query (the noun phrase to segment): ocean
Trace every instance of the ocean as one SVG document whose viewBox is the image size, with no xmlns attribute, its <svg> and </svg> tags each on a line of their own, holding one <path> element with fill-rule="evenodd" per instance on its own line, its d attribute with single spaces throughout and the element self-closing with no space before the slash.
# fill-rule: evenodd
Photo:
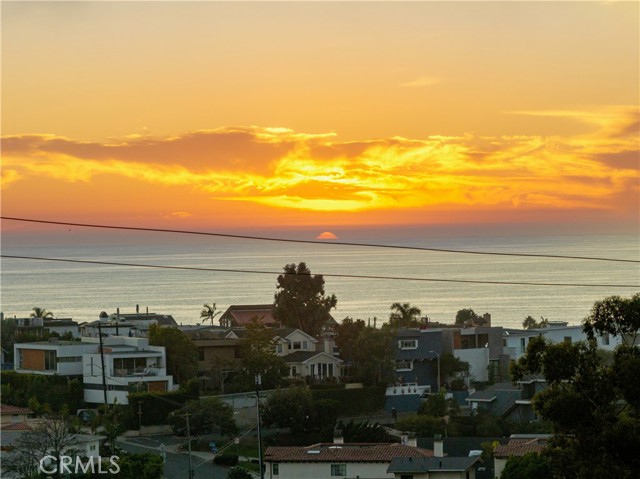
<svg viewBox="0 0 640 479">
<path fill-rule="evenodd" d="M 16 259 L 2 259 L 0 309 L 7 317 L 27 317 L 34 306 L 46 308 L 59 318 L 71 318 L 80 322 L 96 320 L 101 311 L 134 313 L 138 304 L 140 310 L 172 315 L 181 324 L 198 324 L 202 304 L 215 302 L 221 311 L 231 304 L 259 304 L 272 302 L 276 289 L 276 279 L 285 264 L 304 261 L 314 274 L 344 274 L 460 280 L 640 285 L 640 264 L 583 260 L 473 255 L 452 253 L 382 249 L 352 246 L 296 244 L 170 234 L 83 231 L 76 229 L 44 235 L 2 232 L 2 254 L 87 260 L 273 272 L 268 274 L 147 269 L 124 266 L 75 264 Z M 469 307 L 479 314 L 491 313 L 493 325 L 518 328 L 527 315 L 578 324 L 589 312 L 595 301 L 611 295 L 632 296 L 640 288 L 506 285 L 343 278 L 325 276 L 325 291 L 338 297 L 338 308 L 331 313 L 338 321 L 347 316 L 368 320 L 378 317 L 378 324 L 388 319 L 391 303 L 408 302 L 418 307 L 433 321 L 452 322 L 458 310 Z M 602 257 L 640 260 L 640 248 L 637 235 L 433 236 L 418 235 L 409 239 L 385 238 L 388 243 L 472 251 L 523 253 Z M 378 235 L 373 242 L 385 242 L 384 235 Z"/>
</svg>

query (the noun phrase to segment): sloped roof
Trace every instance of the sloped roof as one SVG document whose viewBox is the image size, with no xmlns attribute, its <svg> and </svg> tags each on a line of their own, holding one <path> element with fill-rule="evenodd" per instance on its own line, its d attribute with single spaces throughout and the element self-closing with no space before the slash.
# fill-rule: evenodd
<svg viewBox="0 0 640 479">
<path fill-rule="evenodd" d="M 3 424 L 0 428 L 3 432 L 6 431 L 32 431 L 33 429 L 30 425 L 25 422 L 18 422 L 16 423 L 11 423 L 4 425 Z"/>
<path fill-rule="evenodd" d="M 530 438 L 511 438 L 507 445 L 499 445 L 494 452 L 494 457 L 499 458 L 507 458 L 511 456 L 523 456 L 530 453 L 541 453 L 546 446 L 549 435 L 542 435 L 542 436 Z"/>
<path fill-rule="evenodd" d="M 417 458 L 397 457 L 392 460 L 390 465 L 387 470 L 388 473 L 420 473 L 448 471 L 453 472 L 463 472 L 468 470 L 473 467 L 476 462 L 480 461 L 480 457 L 421 457 Z"/>
<path fill-rule="evenodd" d="M 263 304 L 259 305 L 230 305 L 222 315 L 220 319 L 233 321 L 234 325 L 239 326 L 245 326 L 251 323 L 254 318 L 258 318 L 259 322 L 266 325 L 272 324 L 276 324 L 277 322 L 273 315 L 273 304 Z"/>
<path fill-rule="evenodd" d="M 466 400 L 470 402 L 476 401 L 485 402 L 490 402 L 496 399 L 496 391 L 520 391 L 520 387 L 516 386 L 509 382 L 504 382 L 502 383 L 497 383 L 490 386 L 484 390 L 477 391 L 467 397 Z"/>
<path fill-rule="evenodd" d="M 342 362 L 342 360 L 322 351 L 296 351 L 282 357 L 288 363 L 301 363 L 309 360 L 317 356 L 321 355 L 325 355 L 331 358 L 337 362 Z"/>
<path fill-rule="evenodd" d="M 274 462 L 352 462 L 389 462 L 398 457 L 409 457 L 416 458 L 433 456 L 433 451 L 396 443 L 389 444 L 352 443 L 342 444 L 323 443 L 305 447 L 269 447 L 265 454 L 265 461 Z"/>
<path fill-rule="evenodd" d="M 4 404 L 0 404 L 0 414 L 5 415 L 10 415 L 29 414 L 33 414 L 32 410 L 28 408 Z"/>
</svg>

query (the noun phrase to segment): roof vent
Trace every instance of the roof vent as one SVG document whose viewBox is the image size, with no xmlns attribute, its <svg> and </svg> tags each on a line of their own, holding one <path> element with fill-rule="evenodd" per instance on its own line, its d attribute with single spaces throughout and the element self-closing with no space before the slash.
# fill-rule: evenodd
<svg viewBox="0 0 640 479">
<path fill-rule="evenodd" d="M 321 451 L 319 450 L 309 450 L 308 449 L 307 454 L 320 454 Z"/>
</svg>

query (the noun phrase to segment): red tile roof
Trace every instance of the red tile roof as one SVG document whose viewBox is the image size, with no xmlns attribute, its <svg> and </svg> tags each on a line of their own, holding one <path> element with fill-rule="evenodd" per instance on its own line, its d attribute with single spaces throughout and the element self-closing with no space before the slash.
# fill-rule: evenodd
<svg viewBox="0 0 640 479">
<path fill-rule="evenodd" d="M 31 409 L 27 408 L 4 404 L 0 404 L 0 415 L 10 415 L 29 414 L 33 414 L 33 411 Z"/>
<path fill-rule="evenodd" d="M 494 456 L 498 458 L 507 458 L 511 456 L 523 456 L 529 453 L 541 453 L 546 446 L 546 439 L 535 438 L 526 440 L 520 439 L 511 439 L 508 445 L 499 445 L 494 452 Z"/>
<path fill-rule="evenodd" d="M 385 444 L 355 443 L 341 444 L 323 443 L 305 447 L 269 447 L 265 454 L 265 461 L 274 462 L 333 462 L 337 461 L 344 462 L 390 462 L 393 458 L 404 457 L 433 457 L 433 451 L 401 444 Z"/>
<path fill-rule="evenodd" d="M 30 425 L 24 422 L 20 422 L 16 423 L 12 423 L 4 425 L 3 424 L 0 428 L 3 431 L 32 431 L 33 429 Z"/>
</svg>

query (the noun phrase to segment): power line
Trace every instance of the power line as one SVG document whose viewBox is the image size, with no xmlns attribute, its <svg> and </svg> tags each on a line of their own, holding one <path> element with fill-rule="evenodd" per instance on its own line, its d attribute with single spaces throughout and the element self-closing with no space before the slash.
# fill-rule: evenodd
<svg viewBox="0 0 640 479">
<path fill-rule="evenodd" d="M 320 274 L 324 277 L 345 278 L 353 279 L 403 281 L 437 282 L 452 283 L 484 284 L 499 285 L 508 285 L 566 287 L 616 288 L 640 288 L 640 285 L 620 284 L 599 284 L 531 282 L 474 280 L 431 278 L 425 278 L 398 276 L 366 275 L 340 274 L 330 274 Z M 273 276 L 284 274 L 296 274 L 296 273 L 235 269 L 161 265 L 90 260 L 12 255 L 1 254 L 0 258 L 34 260 L 69 263 L 132 267 L 156 269 L 213 272 L 248 274 L 267 274 Z"/>
<path fill-rule="evenodd" d="M 233 234 L 158 228 L 150 228 L 112 225 L 66 222 L 17 217 L 0 216 L 0 219 L 14 221 L 54 225 L 120 230 L 182 234 L 253 240 L 279 242 L 307 244 L 347 246 L 393 249 L 463 254 L 541 258 L 584 260 L 613 262 L 640 263 L 640 260 L 620 259 L 616 258 L 594 257 L 529 253 L 496 252 L 461 250 L 412 246 L 334 241 L 329 242 L 321 241 L 269 237 Z"/>
</svg>

